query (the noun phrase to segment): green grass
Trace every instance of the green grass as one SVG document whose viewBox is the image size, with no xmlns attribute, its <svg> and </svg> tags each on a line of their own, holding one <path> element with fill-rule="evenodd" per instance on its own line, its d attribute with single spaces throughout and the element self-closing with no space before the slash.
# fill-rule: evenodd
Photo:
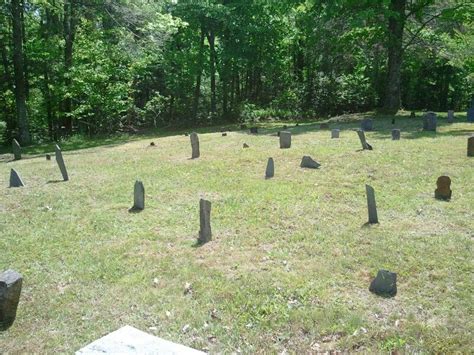
<svg viewBox="0 0 474 355">
<path fill-rule="evenodd" d="M 357 134 L 349 129 L 359 126 L 357 122 L 330 122 L 331 128 L 342 128 L 340 140 L 330 140 L 330 132 L 308 122 L 293 128 L 293 148 L 281 151 L 275 133 L 279 124 L 270 122 L 258 137 L 235 131 L 223 138 L 219 132 L 200 134 L 201 159 L 191 160 L 189 137 L 166 134 L 64 152 L 64 158 L 70 174 L 70 182 L 47 183 L 61 178 L 54 160 L 47 162 L 42 154 L 51 147 L 30 148 L 31 155 L 19 162 L 0 162 L 0 185 L 4 187 L 0 196 L 0 271 L 11 267 L 24 275 L 24 284 L 16 322 L 9 330 L 0 334 L 0 352 L 72 352 L 100 337 L 127 324 L 169 340 L 214 353 L 241 351 L 245 353 L 302 353 L 331 350 L 386 352 L 395 350 L 436 353 L 470 352 L 474 348 L 473 331 L 472 263 L 474 230 L 474 159 L 466 156 L 467 135 L 474 130 L 474 125 L 466 123 L 447 124 L 441 117 L 438 133 L 419 132 L 421 121 L 398 116 L 396 127 L 402 129 L 401 141 L 390 140 L 390 117 L 376 117 L 375 131 L 365 134 L 375 150 L 361 152 Z M 390 300 L 369 293 L 369 283 L 381 267 L 398 273 L 398 295 Z M 197 248 L 196 243 L 199 226 L 199 200 L 202 196 L 212 202 L 213 241 Z M 446 174 L 452 178 L 453 199 L 448 203 L 433 199 L 437 177 Z M 375 188 L 380 224 L 367 227 L 366 182 Z M 142 213 L 130 214 L 135 179 L 143 180 L 146 193 L 146 208 Z M 10 168 L 16 168 L 27 186 L 23 188 L 7 189 Z M 323 165 L 318 171 L 298 168 L 302 155 L 310 155 Z M 266 161 L 271 155 L 275 160 L 275 178 L 264 180 Z M 250 144 L 250 149 L 241 149 L 244 142 Z M 185 292 L 187 282 L 191 284 L 191 292 Z M 152 139 L 158 147 L 148 147 Z"/>
</svg>

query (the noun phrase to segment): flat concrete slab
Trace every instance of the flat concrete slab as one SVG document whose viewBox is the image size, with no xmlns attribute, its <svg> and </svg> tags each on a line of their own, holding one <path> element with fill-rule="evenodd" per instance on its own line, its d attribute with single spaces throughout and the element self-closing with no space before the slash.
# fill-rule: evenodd
<svg viewBox="0 0 474 355">
<path fill-rule="evenodd" d="M 83 348 L 77 351 L 75 355 L 104 354 L 145 354 L 172 355 L 176 354 L 195 355 L 201 355 L 206 353 L 171 342 L 149 334 L 127 325 L 95 341 Z"/>
</svg>

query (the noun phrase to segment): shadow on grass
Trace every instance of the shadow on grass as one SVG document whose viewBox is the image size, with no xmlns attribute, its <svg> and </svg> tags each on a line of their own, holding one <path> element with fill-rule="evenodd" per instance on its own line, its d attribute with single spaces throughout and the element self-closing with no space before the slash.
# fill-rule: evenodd
<svg viewBox="0 0 474 355">
<path fill-rule="evenodd" d="M 136 207 L 132 207 L 128 209 L 128 212 L 133 214 L 137 214 L 142 212 L 144 210 Z"/>
<path fill-rule="evenodd" d="M 48 184 L 54 184 L 58 183 L 67 182 L 66 180 L 49 180 L 45 183 Z"/>
</svg>

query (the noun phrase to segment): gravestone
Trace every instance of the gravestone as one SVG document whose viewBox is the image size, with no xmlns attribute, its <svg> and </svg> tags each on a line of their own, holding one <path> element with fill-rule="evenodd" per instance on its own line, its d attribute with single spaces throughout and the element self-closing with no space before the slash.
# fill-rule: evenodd
<svg viewBox="0 0 474 355">
<path fill-rule="evenodd" d="M 10 177 L 10 181 L 9 186 L 12 187 L 23 187 L 24 185 L 24 184 L 18 173 L 17 173 L 15 169 L 12 168 L 11 170 Z"/>
<path fill-rule="evenodd" d="M 447 115 L 448 123 L 453 123 L 454 121 L 454 112 L 453 110 L 449 110 Z"/>
<path fill-rule="evenodd" d="M 393 129 L 392 132 L 392 140 L 400 140 L 400 129 Z"/>
<path fill-rule="evenodd" d="M 144 209 L 145 205 L 145 193 L 144 186 L 142 182 L 137 180 L 134 185 L 134 203 L 130 211 L 140 211 Z"/>
<path fill-rule="evenodd" d="M 329 124 L 327 123 L 322 123 L 320 124 L 320 128 L 321 130 L 325 129 L 329 129 Z"/>
<path fill-rule="evenodd" d="M 68 175 L 60 147 L 56 144 L 55 147 L 55 155 L 56 161 L 58 165 L 62 175 L 64 181 L 68 181 L 69 180 Z"/>
<path fill-rule="evenodd" d="M 249 145 L 245 143 L 243 143 L 243 148 L 249 148 Z"/>
<path fill-rule="evenodd" d="M 411 111 L 410 117 L 412 118 L 416 118 L 416 114 L 415 111 Z"/>
<path fill-rule="evenodd" d="M 197 133 L 193 132 L 192 134 L 191 132 L 190 138 L 192 150 L 192 159 L 195 159 L 200 157 L 199 139 Z"/>
<path fill-rule="evenodd" d="M 7 270 L 0 274 L 0 331 L 6 331 L 13 323 L 15 321 L 17 309 L 20 298 L 22 286 L 22 276 L 14 270 Z"/>
<path fill-rule="evenodd" d="M 364 131 L 362 130 L 357 130 L 358 135 L 363 149 L 366 150 L 373 150 L 372 146 L 367 142 Z"/>
<path fill-rule="evenodd" d="M 282 132 L 278 131 L 277 134 L 278 137 L 280 137 L 280 133 Z"/>
<path fill-rule="evenodd" d="M 468 109 L 467 114 L 467 122 L 469 122 L 473 123 L 474 121 L 474 107 L 472 107 Z"/>
<path fill-rule="evenodd" d="M 373 120 L 371 119 L 363 119 L 361 123 L 361 130 L 366 131 L 372 131 L 373 129 Z"/>
<path fill-rule="evenodd" d="M 394 297 L 397 292 L 397 286 L 396 284 L 397 274 L 386 270 L 379 270 L 375 279 L 371 283 L 369 287 L 369 291 L 383 297 Z"/>
<path fill-rule="evenodd" d="M 392 122 L 391 120 L 392 125 L 395 125 L 395 118 L 392 118 Z"/>
<path fill-rule="evenodd" d="M 49 161 L 51 160 L 51 155 L 50 154 L 46 154 L 46 160 Z"/>
<path fill-rule="evenodd" d="M 340 129 L 332 129 L 331 133 L 331 137 L 332 139 L 339 138 L 340 133 Z"/>
<path fill-rule="evenodd" d="M 437 125 L 437 118 L 436 113 L 432 112 L 428 112 L 424 115 L 423 120 L 423 130 L 428 131 L 435 131 L 436 133 Z"/>
<path fill-rule="evenodd" d="M 467 156 L 470 157 L 474 157 L 474 136 L 472 136 L 468 138 L 467 143 L 468 141 L 467 148 Z"/>
<path fill-rule="evenodd" d="M 258 128 L 256 127 L 251 127 L 250 129 L 250 133 L 253 134 L 258 134 Z"/>
<path fill-rule="evenodd" d="M 280 148 L 283 149 L 287 149 L 291 147 L 291 132 L 285 131 L 281 131 L 280 134 Z"/>
<path fill-rule="evenodd" d="M 265 175 L 265 178 L 268 179 L 274 177 L 274 162 L 273 158 L 269 158 L 267 164 Z"/>
<path fill-rule="evenodd" d="M 202 244 L 206 243 L 212 240 L 212 235 L 210 221 L 211 206 L 211 202 L 200 198 L 200 227 L 198 243 Z"/>
<path fill-rule="evenodd" d="M 152 141 L 150 144 L 150 146 L 155 147 L 155 145 L 156 147 L 155 142 Z"/>
<path fill-rule="evenodd" d="M 377 212 L 375 197 L 374 189 L 370 186 L 366 184 L 367 206 L 368 204 L 368 223 L 373 224 L 374 224 L 378 223 L 378 219 Z"/>
<path fill-rule="evenodd" d="M 452 195 L 452 190 L 450 189 L 451 183 L 451 179 L 447 176 L 440 176 L 437 180 L 437 188 L 435 191 L 435 197 L 436 199 L 445 200 L 450 200 Z"/>
<path fill-rule="evenodd" d="M 14 158 L 14 160 L 20 160 L 21 158 L 21 147 L 17 140 L 15 139 L 13 139 L 12 143 L 12 147 Z"/>
<path fill-rule="evenodd" d="M 303 156 L 300 166 L 302 168 L 307 168 L 316 169 L 320 167 L 322 165 L 317 162 L 313 160 L 310 156 Z"/>
<path fill-rule="evenodd" d="M 225 136 L 227 136 L 227 133 L 222 133 L 223 138 Z"/>
</svg>

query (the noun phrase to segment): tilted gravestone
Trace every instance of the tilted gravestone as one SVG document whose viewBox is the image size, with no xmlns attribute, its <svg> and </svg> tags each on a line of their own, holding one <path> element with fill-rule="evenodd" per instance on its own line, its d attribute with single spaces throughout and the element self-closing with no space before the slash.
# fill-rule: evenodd
<svg viewBox="0 0 474 355">
<path fill-rule="evenodd" d="M 468 142 L 467 147 L 467 156 L 470 157 L 474 157 L 474 136 L 470 137 L 469 137 L 467 141 Z"/>
<path fill-rule="evenodd" d="M 197 133 L 193 132 L 192 134 L 191 132 L 190 138 L 192 150 L 192 159 L 195 159 L 200 157 L 200 153 L 199 140 Z"/>
<path fill-rule="evenodd" d="M 435 131 L 436 133 L 437 125 L 437 117 L 436 113 L 432 112 L 428 112 L 424 115 L 423 120 L 423 130 L 426 131 Z"/>
<path fill-rule="evenodd" d="M 316 169 L 320 167 L 322 165 L 317 162 L 313 160 L 310 156 L 303 156 L 300 166 L 302 168 L 307 168 Z"/>
<path fill-rule="evenodd" d="M 367 142 L 364 131 L 362 130 L 357 130 L 358 135 L 363 149 L 366 150 L 373 150 L 372 146 Z"/>
<path fill-rule="evenodd" d="M 373 129 L 373 120 L 371 119 L 363 119 L 361 123 L 361 129 L 364 131 L 372 131 Z"/>
<path fill-rule="evenodd" d="M 21 147 L 17 140 L 15 139 L 13 139 L 12 143 L 12 147 L 14 158 L 14 160 L 20 160 L 22 156 Z"/>
<path fill-rule="evenodd" d="M 15 169 L 12 168 L 11 171 L 10 175 L 10 179 L 9 186 L 12 187 L 23 187 L 24 185 L 24 184 L 18 173 L 17 173 Z"/>
<path fill-rule="evenodd" d="M 454 121 L 454 112 L 453 110 L 449 110 L 447 115 L 448 123 L 453 123 Z"/>
<path fill-rule="evenodd" d="M 274 177 L 274 162 L 273 158 L 269 158 L 267 164 L 265 175 L 265 177 L 266 179 Z"/>
<path fill-rule="evenodd" d="M 243 148 L 249 148 L 249 145 L 245 143 L 243 143 Z"/>
<path fill-rule="evenodd" d="M 394 297 L 397 293 L 397 287 L 396 283 L 397 279 L 397 274 L 386 270 L 379 270 L 377 275 L 375 279 L 371 283 L 369 287 L 369 291 L 378 295 L 385 297 Z"/>
<path fill-rule="evenodd" d="M 210 222 L 211 202 L 200 198 L 200 227 L 198 243 L 203 244 L 212 240 L 212 234 Z"/>
<path fill-rule="evenodd" d="M 145 191 L 144 186 L 142 182 L 137 180 L 134 185 L 134 203 L 131 209 L 130 210 L 131 212 L 136 211 L 140 211 L 144 209 L 145 205 Z"/>
<path fill-rule="evenodd" d="M 340 129 L 332 129 L 331 133 L 331 137 L 332 139 L 339 138 L 340 133 Z"/>
<path fill-rule="evenodd" d="M 280 148 L 283 149 L 287 149 L 291 147 L 291 132 L 285 131 L 281 131 L 280 134 Z"/>
<path fill-rule="evenodd" d="M 445 200 L 450 200 L 452 195 L 452 190 L 450 189 L 451 183 L 451 179 L 447 176 L 440 176 L 437 180 L 437 188 L 435 191 L 435 197 L 436 199 Z"/>
<path fill-rule="evenodd" d="M 378 222 L 377 210 L 376 206 L 375 195 L 374 189 L 371 186 L 367 185 L 366 186 L 367 203 L 368 207 L 368 223 L 373 224 L 379 223 Z"/>
<path fill-rule="evenodd" d="M 392 140 L 400 140 L 400 129 L 393 129 L 392 132 Z"/>
<path fill-rule="evenodd" d="M 0 331 L 7 330 L 13 323 L 15 321 L 17 309 L 20 298 L 22 286 L 22 275 L 13 270 L 7 270 L 0 274 Z"/>
<path fill-rule="evenodd" d="M 55 155 L 56 161 L 58 165 L 62 175 L 64 181 L 68 181 L 69 180 L 68 175 L 60 147 L 57 145 L 55 145 Z"/>
</svg>

